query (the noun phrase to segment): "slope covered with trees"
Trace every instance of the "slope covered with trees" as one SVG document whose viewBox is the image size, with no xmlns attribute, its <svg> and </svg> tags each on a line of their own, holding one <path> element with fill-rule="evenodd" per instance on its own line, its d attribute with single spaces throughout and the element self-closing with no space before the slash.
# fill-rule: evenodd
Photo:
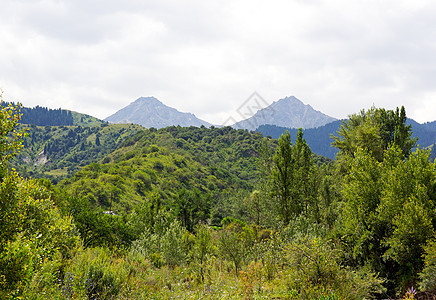
<svg viewBox="0 0 436 300">
<path fill-rule="evenodd" d="M 6 107 L 10 105 L 15 107 L 19 107 L 21 116 L 19 122 L 20 124 L 24 124 L 40 126 L 69 126 L 73 125 L 80 126 L 92 126 L 99 125 L 105 121 L 103 121 L 91 116 L 59 108 L 60 109 L 52 109 L 45 107 L 37 106 L 32 108 L 28 107 L 23 107 L 20 103 L 16 104 L 13 102 L 2 102 L 1 106 Z"/>
<path fill-rule="evenodd" d="M 19 125 L 24 131 L 26 135 L 23 140 L 23 150 L 15 159 L 10 162 L 11 166 L 18 170 L 20 174 L 25 176 L 50 178 L 56 182 L 60 179 L 71 175 L 78 171 L 82 167 L 101 159 L 107 154 L 113 152 L 128 137 L 134 135 L 136 131 L 140 130 L 141 126 L 124 124 L 110 125 L 102 123 L 98 126 L 46 126 L 42 127 L 33 125 Z"/>
<path fill-rule="evenodd" d="M 325 125 L 315 128 L 310 128 L 305 130 L 305 137 L 308 144 L 314 153 L 333 159 L 337 153 L 338 149 L 331 145 L 331 135 L 336 135 L 341 125 L 342 121 L 335 121 Z M 433 122 L 421 124 L 411 119 L 407 119 L 406 123 L 412 127 L 412 137 L 417 139 L 417 145 L 424 148 L 429 147 L 436 142 L 436 122 Z M 296 138 L 298 130 L 297 128 L 288 128 L 271 125 L 261 125 L 255 130 L 261 133 L 265 136 L 270 136 L 275 139 L 277 139 L 287 130 L 290 132 L 292 140 Z"/>
<path fill-rule="evenodd" d="M 23 124 L 31 124 L 41 126 L 50 126 L 73 125 L 73 117 L 71 112 L 66 110 L 58 109 L 51 109 L 44 107 L 37 106 L 33 108 L 23 107 L 19 104 L 3 102 L 2 105 L 7 107 L 10 103 L 13 106 L 20 106 L 20 111 L 22 115 L 19 122 Z"/>
<path fill-rule="evenodd" d="M 199 128 L 168 127 L 163 129 L 147 129 L 140 131 L 134 136 L 124 141 L 122 146 L 108 155 L 99 163 L 94 163 L 84 168 L 72 177 L 60 183 L 61 188 L 79 197 L 88 196 L 91 202 L 107 209 L 111 208 L 117 211 L 128 211 L 143 199 L 157 193 L 163 202 L 182 201 L 184 197 L 199 198 L 203 207 L 210 207 L 212 201 L 216 201 L 220 195 L 252 190 L 256 182 L 257 171 L 255 161 L 258 154 L 257 149 L 264 138 L 258 134 L 251 134 L 243 130 L 235 130 L 229 127 L 208 129 L 204 127 Z M 274 149 L 275 143 L 270 139 L 267 147 Z M 185 192 L 190 191 L 194 195 L 189 195 Z M 177 202 L 170 205 L 179 205 Z"/>
</svg>

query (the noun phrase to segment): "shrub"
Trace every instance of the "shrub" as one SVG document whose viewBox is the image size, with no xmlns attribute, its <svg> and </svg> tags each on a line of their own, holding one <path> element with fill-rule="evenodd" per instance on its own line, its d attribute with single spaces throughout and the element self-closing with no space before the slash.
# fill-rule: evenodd
<svg viewBox="0 0 436 300">
<path fill-rule="evenodd" d="M 336 299 L 364 299 L 386 291 L 382 286 L 383 280 L 379 279 L 376 275 L 365 269 L 353 270 L 341 266 L 339 262 L 339 250 L 334 248 L 328 241 L 320 238 L 305 237 L 294 240 L 286 245 L 286 263 L 288 267 L 285 272 L 287 284 L 290 289 L 297 291 L 300 297 L 306 299 L 316 299 L 330 297 L 334 295 Z"/>
<path fill-rule="evenodd" d="M 77 254 L 72 260 L 70 265 L 66 268 L 62 286 L 63 295 L 67 298 L 81 298 L 85 296 L 89 299 L 112 299 L 119 295 L 123 287 L 127 284 L 128 269 L 123 259 L 115 260 L 106 249 L 99 248 L 89 248 Z"/>
<path fill-rule="evenodd" d="M 432 240 L 434 241 L 429 242 L 425 248 L 424 261 L 424 267 L 422 271 L 419 275 L 420 282 L 419 284 L 419 288 L 424 291 L 436 291 L 436 241 Z"/>
</svg>

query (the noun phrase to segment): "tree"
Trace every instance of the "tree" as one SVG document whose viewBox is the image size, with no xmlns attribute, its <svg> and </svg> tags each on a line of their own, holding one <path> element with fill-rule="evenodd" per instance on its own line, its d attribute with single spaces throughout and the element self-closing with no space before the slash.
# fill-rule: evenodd
<svg viewBox="0 0 436 300">
<path fill-rule="evenodd" d="M 406 113 L 404 107 L 395 109 L 395 111 L 372 107 L 369 111 L 362 110 L 359 114 L 350 115 L 348 121 L 343 122 L 338 132 L 338 136 L 332 136 L 333 140 L 332 145 L 339 149 L 339 156 L 343 158 L 354 158 L 354 155 L 358 148 L 364 149 L 379 161 L 383 161 L 383 153 L 389 147 L 394 145 L 398 147 L 402 150 L 403 155 L 407 157 L 417 140 L 411 138 L 411 126 L 406 124 Z"/>
<path fill-rule="evenodd" d="M 210 230 L 207 226 L 203 224 L 199 224 L 196 228 L 196 233 L 192 249 L 192 253 L 191 255 L 195 266 L 198 267 L 198 272 L 200 276 L 201 282 L 203 282 L 206 269 L 207 263 L 208 258 L 212 252 L 212 234 Z"/>
<path fill-rule="evenodd" d="M 317 186 L 317 172 L 315 164 L 312 157 L 312 152 L 310 148 L 303 137 L 303 132 L 301 128 L 299 128 L 296 141 L 293 147 L 293 154 L 295 162 L 294 171 L 295 176 L 294 183 L 295 188 L 298 192 L 299 202 L 302 206 L 305 215 L 309 216 L 309 207 L 317 220 L 319 215 L 318 208 L 316 204 Z"/>
<path fill-rule="evenodd" d="M 0 172 L 4 173 L 6 166 L 7 161 L 13 158 L 16 154 L 22 147 L 22 139 L 24 136 L 24 129 L 20 130 L 16 130 L 15 128 L 19 121 L 21 117 L 20 110 L 20 106 L 14 106 L 10 103 L 8 106 L 4 106 L 1 91 L 0 92 Z"/>
<path fill-rule="evenodd" d="M 210 207 L 209 202 L 209 195 L 202 195 L 198 189 L 190 190 L 186 190 L 184 187 L 178 194 L 177 198 L 175 201 L 175 212 L 177 216 L 180 220 L 182 224 L 188 231 L 192 232 L 194 228 L 199 222 L 204 221 L 208 218 L 209 214 Z"/>
<path fill-rule="evenodd" d="M 434 235 L 434 216 L 436 181 L 436 172 L 435 165 L 429 161 L 429 151 L 418 150 L 411 154 L 406 160 L 402 150 L 397 146 L 392 146 L 384 152 L 384 159 L 381 163 L 366 150 L 360 149 L 356 152 L 354 160 L 350 161 L 349 172 L 345 179 L 343 193 L 345 201 L 343 215 L 343 227 L 342 237 L 351 259 L 356 265 L 369 265 L 377 272 L 402 288 L 406 288 L 416 284 L 417 274 L 422 270 L 424 263 L 422 258 L 425 246 Z"/>
<path fill-rule="evenodd" d="M 319 219 L 317 211 L 318 209 L 316 204 L 317 192 L 317 171 L 312 156 L 312 152 L 303 137 L 303 130 L 300 128 L 297 135 L 297 139 L 294 145 L 291 144 L 291 139 L 288 130 L 279 138 L 279 145 L 273 158 L 273 163 L 270 175 L 270 196 L 275 200 L 279 216 L 285 226 L 287 225 L 293 216 L 295 217 L 303 213 L 309 217 L 309 212 L 313 212 L 316 218 Z"/>
<path fill-rule="evenodd" d="M 275 199 L 278 206 L 278 212 L 281 220 L 283 221 L 284 225 L 288 224 L 291 218 L 292 214 L 298 214 L 301 210 L 301 204 L 296 202 L 296 197 L 294 189 L 294 169 L 295 161 L 293 154 L 290 134 L 287 130 L 279 139 L 279 144 L 274 155 L 273 160 L 274 165 L 271 173 L 272 187 L 271 196 Z"/>
<path fill-rule="evenodd" d="M 16 131 L 15 127 L 19 119 L 19 114 L 16 108 L 10 106 L 6 108 L 0 108 L 0 165 L 4 172 L 0 184 L 0 298 L 18 298 L 36 271 L 44 264 L 54 260 L 56 256 L 66 259 L 71 258 L 72 252 L 78 246 L 79 240 L 78 233 L 70 217 L 63 217 L 51 199 L 50 192 L 36 181 L 23 179 L 15 171 L 6 171 L 6 163 L 21 147 L 22 132 Z"/>
<path fill-rule="evenodd" d="M 249 211 L 253 222 L 257 225 L 271 227 L 276 221 L 275 217 L 271 210 L 274 205 L 271 195 L 271 180 L 273 165 L 273 151 L 267 139 L 263 138 L 258 150 L 258 157 L 256 160 L 256 165 L 258 172 L 257 190 L 254 191 L 247 199 Z"/>
</svg>

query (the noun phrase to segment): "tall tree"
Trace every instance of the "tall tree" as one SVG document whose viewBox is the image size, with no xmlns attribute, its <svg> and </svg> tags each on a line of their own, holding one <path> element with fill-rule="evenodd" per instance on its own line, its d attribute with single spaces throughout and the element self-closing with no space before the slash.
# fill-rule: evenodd
<svg viewBox="0 0 436 300">
<path fill-rule="evenodd" d="M 352 258 L 356 264 L 370 266 L 397 286 L 404 288 L 416 283 L 417 275 L 422 269 L 424 265 L 422 257 L 424 253 L 424 247 L 434 235 L 434 211 L 436 196 L 436 172 L 435 165 L 429 161 L 429 151 L 418 150 L 405 159 L 402 150 L 396 146 L 392 146 L 384 152 L 384 159 L 381 163 L 367 151 L 362 149 L 355 152 L 355 159 L 351 160 L 349 172 L 345 178 L 343 193 L 345 200 L 343 215 L 344 232 L 342 236 Z"/>
<path fill-rule="evenodd" d="M 331 136 L 334 140 L 332 145 L 339 149 L 339 156 L 343 158 L 345 157 L 354 158 L 354 155 L 358 148 L 364 149 L 379 161 L 383 161 L 383 154 L 386 149 L 393 145 L 398 146 L 402 151 L 404 156 L 408 156 L 411 150 L 416 143 L 416 139 L 411 138 L 411 126 L 406 124 L 406 113 L 404 107 L 395 109 L 395 111 L 372 107 L 369 111 L 362 110 L 359 114 L 350 115 L 348 120 L 343 122 L 338 132 L 338 136 Z"/>
<path fill-rule="evenodd" d="M 301 207 L 299 203 L 296 203 L 296 196 L 293 188 L 294 182 L 294 169 L 295 161 L 293 154 L 290 134 L 287 130 L 279 139 L 279 144 L 276 150 L 276 152 L 273 158 L 274 166 L 271 174 L 272 180 L 272 188 L 271 195 L 276 201 L 280 218 L 286 226 L 288 224 L 291 218 L 292 214 L 298 213 L 301 211 Z"/>
<path fill-rule="evenodd" d="M 303 137 L 303 132 L 301 128 L 299 128 L 296 141 L 293 147 L 293 154 L 295 162 L 294 171 L 295 181 L 294 185 L 298 195 L 299 201 L 306 216 L 309 214 L 309 207 L 312 208 L 312 213 L 318 215 L 315 203 L 317 191 L 317 171 L 312 156 L 312 152 L 306 141 Z"/>
</svg>

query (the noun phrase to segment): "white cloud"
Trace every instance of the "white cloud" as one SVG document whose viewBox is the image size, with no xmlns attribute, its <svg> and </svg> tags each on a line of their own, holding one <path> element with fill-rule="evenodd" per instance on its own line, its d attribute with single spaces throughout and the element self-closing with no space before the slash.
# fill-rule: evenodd
<svg viewBox="0 0 436 300">
<path fill-rule="evenodd" d="M 222 124 L 255 90 L 270 102 L 292 95 L 330 115 L 341 118 L 374 104 L 388 108 L 405 105 L 409 115 L 420 121 L 435 120 L 436 88 L 432 82 L 436 74 L 435 14 L 436 6 L 432 1 L 374 1 L 320 1 L 202 1 L 192 0 L 184 1 L 166 0 L 157 2 L 147 1 L 76 1 L 58 0 L 26 1 L 13 0 L 2 3 L 0 14 L 0 85 L 7 100 L 21 101 L 28 106 L 40 105 L 70 109 L 104 118 L 141 96 L 155 96 L 165 103 L 182 111 L 190 111 L 210 122 Z"/>
</svg>

